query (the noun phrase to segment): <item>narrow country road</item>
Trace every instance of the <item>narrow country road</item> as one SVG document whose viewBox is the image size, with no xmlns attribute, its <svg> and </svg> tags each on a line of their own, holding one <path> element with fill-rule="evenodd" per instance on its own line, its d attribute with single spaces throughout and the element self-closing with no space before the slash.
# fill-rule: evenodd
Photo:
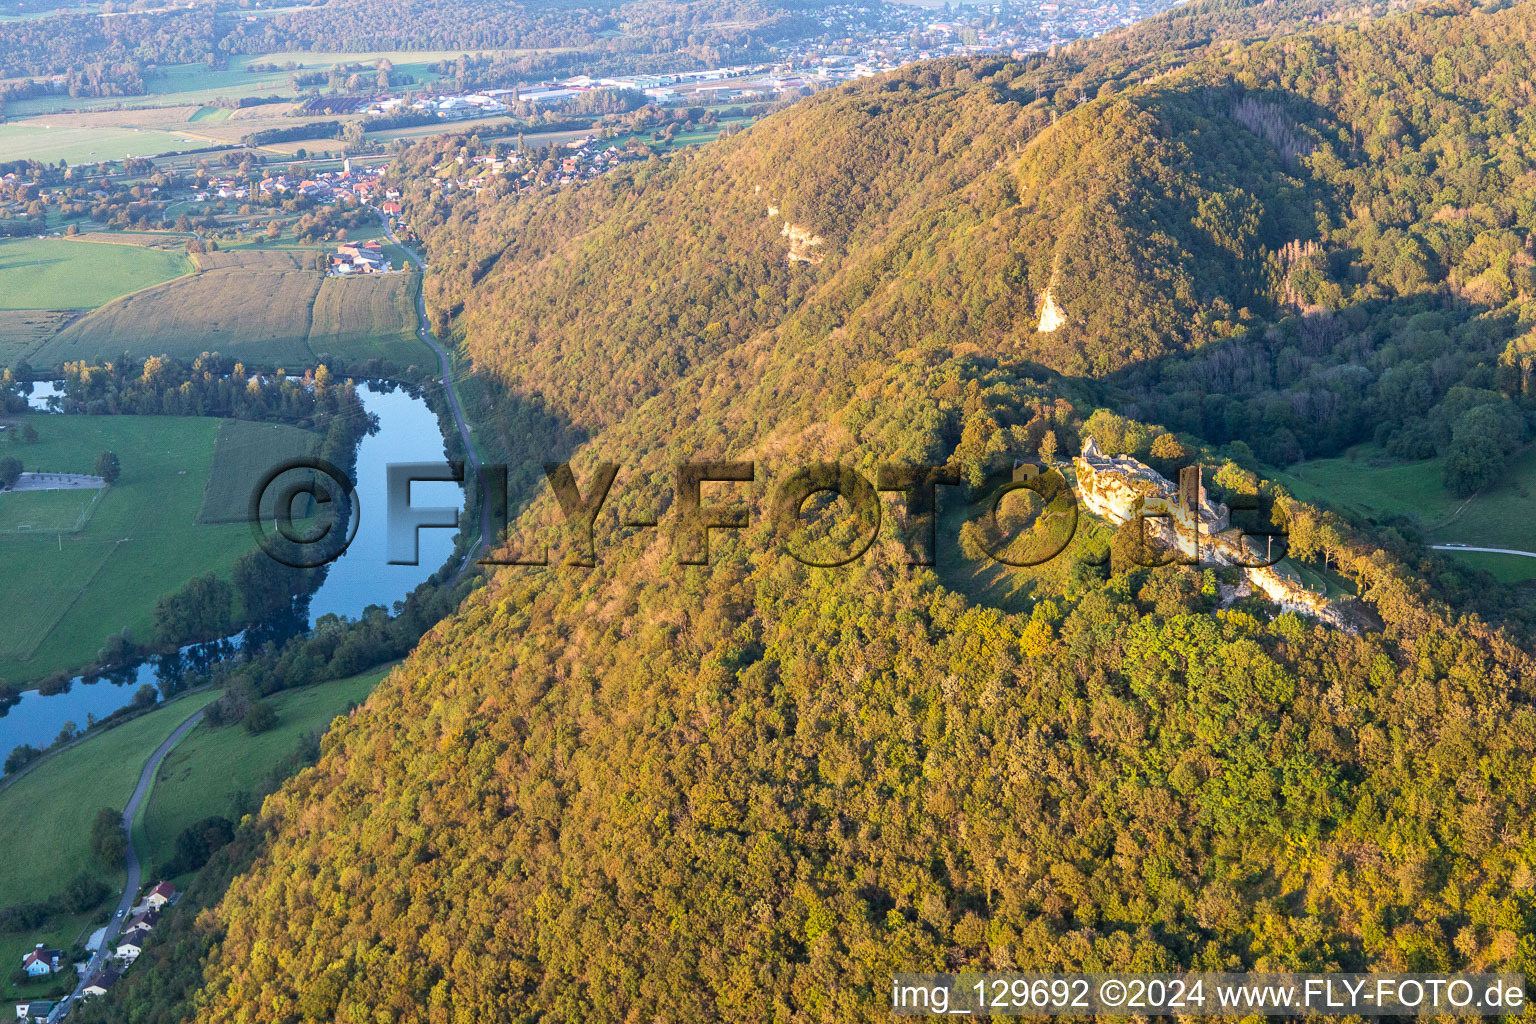
<svg viewBox="0 0 1536 1024">
<path fill-rule="evenodd" d="M 106 963 L 137 896 L 142 882 L 142 865 L 132 837 L 133 822 L 163 760 L 185 735 L 203 719 L 205 710 L 199 709 L 179 725 L 150 756 L 141 772 L 138 782 L 123 812 L 122 823 L 126 838 L 126 863 L 127 875 L 124 891 L 114 916 L 105 927 L 102 940 L 81 976 L 75 990 L 56 1006 L 49 1018 L 49 1024 L 63 1020 L 70 1006 L 79 1000 L 87 983 Z"/>
<path fill-rule="evenodd" d="M 468 422 L 454 386 L 451 357 L 432 332 L 426 309 L 423 289 L 419 289 L 416 300 L 419 319 L 419 335 L 439 358 L 442 384 L 466 451 L 470 474 L 475 482 L 479 481 L 482 468 Z M 480 536 L 477 544 L 468 551 L 457 577 L 461 577 L 472 569 L 481 551 L 489 548 L 494 540 L 489 501 L 482 500 L 480 512 Z M 425 275 L 426 264 L 420 255 L 400 241 L 389 225 L 389 218 L 377 207 L 370 207 L 380 217 L 386 238 L 401 249 L 418 269 Z M 473 485 L 471 479 L 465 479 L 466 488 Z"/>
<path fill-rule="evenodd" d="M 1536 558 L 1536 552 L 1523 550 L 1487 547 L 1477 547 L 1458 544 L 1430 545 L 1433 550 L 1448 551 L 1476 552 L 1504 554 Z"/>
</svg>

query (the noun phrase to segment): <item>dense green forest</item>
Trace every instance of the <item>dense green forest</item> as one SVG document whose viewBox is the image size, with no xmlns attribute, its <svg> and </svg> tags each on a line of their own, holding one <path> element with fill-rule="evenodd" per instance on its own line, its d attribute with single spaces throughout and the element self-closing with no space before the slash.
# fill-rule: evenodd
<svg viewBox="0 0 1536 1024">
<path fill-rule="evenodd" d="M 946 61 L 823 93 L 725 140 L 556 193 L 436 194 L 420 178 L 480 140 L 423 143 L 392 169 L 435 270 L 425 283 L 432 310 L 473 359 L 483 442 L 519 466 L 514 549 L 552 552 L 549 568 L 507 568 L 489 578 L 324 744 L 319 762 L 269 799 L 210 870 L 229 892 L 177 926 L 176 961 L 81 1018 L 133 1022 L 882 1020 L 892 971 L 976 969 L 1531 970 L 1536 919 L 1536 689 L 1532 596 L 1441 560 L 1416 536 L 1299 501 L 1269 479 L 1269 466 L 1371 440 L 1406 457 L 1442 457 L 1448 489 L 1474 488 L 1529 436 L 1532 362 L 1536 3 L 1489 8 L 1453 1 L 1355 23 L 1315 5 L 1192 4 L 1129 31 L 1026 61 Z M 941 524 L 996 471 L 1049 447 L 1066 456 L 1087 436 L 1169 470 L 1199 457 L 1217 495 L 1270 494 L 1290 532 L 1292 558 L 1348 602 L 1356 629 L 1337 629 L 1234 591 L 1231 572 L 1137 566 L 1130 532 L 1089 525 L 1048 565 L 1004 574 L 944 545 L 933 569 L 907 565 L 898 502 L 872 551 L 847 569 L 811 569 L 789 557 L 768 516 L 775 483 L 809 461 L 946 465 L 961 480 Z M 685 566 L 675 541 L 677 462 L 753 459 L 759 477 L 709 494 L 751 512 L 746 530 L 714 534 L 710 566 Z M 568 456 L 584 489 L 604 462 L 621 468 L 596 534 L 596 569 L 559 564 L 574 548 L 537 467 Z M 1036 330 L 1047 291 L 1065 318 L 1055 331 Z"/>
</svg>

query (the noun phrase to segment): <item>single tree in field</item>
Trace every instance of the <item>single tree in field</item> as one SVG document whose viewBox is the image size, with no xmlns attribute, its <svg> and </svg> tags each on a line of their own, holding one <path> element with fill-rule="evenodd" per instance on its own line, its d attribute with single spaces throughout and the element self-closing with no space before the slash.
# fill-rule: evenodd
<svg viewBox="0 0 1536 1024">
<path fill-rule="evenodd" d="M 12 456 L 0 460 L 0 490 L 7 490 L 14 486 L 23 471 L 21 462 Z"/>
<path fill-rule="evenodd" d="M 103 479 L 109 485 L 114 484 L 119 479 L 121 470 L 119 457 L 113 451 L 104 451 L 98 456 L 95 466 L 96 475 Z"/>
<path fill-rule="evenodd" d="M 21 436 L 24 443 L 28 445 L 33 445 L 37 443 L 39 438 L 37 431 L 30 423 L 23 426 Z"/>
</svg>

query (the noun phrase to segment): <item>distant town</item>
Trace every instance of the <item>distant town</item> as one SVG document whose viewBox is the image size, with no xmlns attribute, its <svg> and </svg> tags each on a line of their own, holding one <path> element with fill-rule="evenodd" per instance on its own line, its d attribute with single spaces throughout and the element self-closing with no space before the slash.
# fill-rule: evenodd
<svg viewBox="0 0 1536 1024">
<path fill-rule="evenodd" d="M 1086 5 L 1048 3 L 1022 8 L 1012 4 L 964 5 L 936 19 L 934 10 L 894 4 L 834 6 L 819 12 L 827 29 L 845 32 L 838 50 L 823 44 L 779 44 L 784 58 L 774 62 L 659 74 L 633 74 L 596 78 L 584 75 L 470 92 L 424 92 L 380 97 L 362 109 L 379 117 L 413 110 L 450 119 L 510 113 L 520 103 L 552 108 L 587 92 L 608 89 L 634 90 L 658 105 L 711 105 L 778 99 L 890 71 L 910 63 L 945 57 L 1004 53 L 1019 57 L 1130 24 L 1165 8 L 1165 4 L 1129 2 Z"/>
</svg>

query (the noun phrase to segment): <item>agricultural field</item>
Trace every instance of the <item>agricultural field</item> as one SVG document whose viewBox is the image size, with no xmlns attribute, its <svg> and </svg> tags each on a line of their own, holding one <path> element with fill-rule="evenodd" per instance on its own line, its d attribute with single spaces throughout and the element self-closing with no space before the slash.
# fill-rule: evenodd
<svg viewBox="0 0 1536 1024">
<path fill-rule="evenodd" d="M 125 127 L 107 127 L 49 126 L 36 123 L 0 125 L 0 162 L 23 159 L 33 159 L 46 163 L 55 163 L 62 159 L 71 165 L 180 151 L 195 148 L 202 144 L 183 135 L 160 130 Z"/>
<path fill-rule="evenodd" d="M 303 269 L 303 254 L 244 250 L 237 253 L 216 253 L 197 258 L 201 269 L 193 276 L 125 297 L 73 323 L 32 356 L 34 366 L 53 366 L 80 359 L 109 359 L 124 352 L 138 356 L 165 355 L 191 360 L 208 351 L 245 359 L 251 366 L 282 367 L 310 365 L 313 357 L 307 344 L 310 312 L 323 277 L 315 269 Z"/>
<path fill-rule="evenodd" d="M 1472 498 L 1456 498 L 1443 487 L 1441 462 L 1436 459 L 1410 463 L 1388 461 L 1367 445 L 1338 458 L 1312 461 L 1286 470 L 1267 473 L 1302 499 L 1350 509 L 1376 520 L 1407 519 L 1425 534 L 1430 543 L 1536 550 L 1536 517 L 1531 511 L 1536 492 L 1536 447 L 1528 448 L 1509 463 L 1504 477 Z M 1517 556 L 1467 554 L 1457 556 L 1508 581 L 1536 578 L 1536 560 Z"/>
<path fill-rule="evenodd" d="M 201 106 L 187 120 L 192 123 L 219 122 L 230 120 L 231 109 L 207 106 Z"/>
<path fill-rule="evenodd" d="M 0 441 L 0 449 L 21 459 L 27 471 L 91 472 L 98 453 L 111 449 L 121 457 L 122 478 L 101 497 L 82 529 L 0 533 L 0 606 L 8 610 L 0 626 L 0 677 L 18 683 L 92 663 L 104 640 L 125 628 L 142 641 L 153 637 L 153 607 L 192 578 L 210 572 L 227 579 L 236 559 L 254 545 L 248 525 L 241 524 L 201 524 L 197 522 L 207 492 L 216 438 L 225 421 L 203 418 L 130 416 L 110 417 L 38 415 L 29 417 L 40 437 L 35 445 Z M 0 519 L 26 514 L 3 511 L 15 499 L 32 499 L 36 494 L 0 494 Z M 54 525 L 63 527 L 68 509 L 54 509 Z"/>
<path fill-rule="evenodd" d="M 189 274 L 193 265 L 183 253 L 130 244 L 105 244 L 69 239 L 26 239 L 0 240 L 0 272 L 6 285 L 0 292 L 0 310 L 58 310 L 91 309 L 128 294 Z"/>
<path fill-rule="evenodd" d="M 239 726 L 216 728 L 203 722 L 194 728 L 163 761 L 134 833 L 137 848 L 146 852 L 146 869 L 152 878 L 173 855 L 176 838 L 184 829 L 209 816 L 222 815 L 237 821 L 243 811 L 251 808 L 265 777 L 297 751 L 306 733 L 324 733 L 334 718 L 365 699 L 389 671 L 388 666 L 348 679 L 321 683 L 267 697 L 278 718 L 275 728 L 253 736 Z"/>
<path fill-rule="evenodd" d="M 290 461 L 313 455 L 324 440 L 319 434 L 283 424 L 262 423 L 230 419 L 224 423 L 216 440 L 211 469 L 197 520 L 201 524 L 248 523 L 250 496 L 269 472 Z"/>
<path fill-rule="evenodd" d="M 89 873 L 120 892 L 125 877 L 121 865 L 105 866 L 97 862 L 89 849 L 90 823 L 102 807 L 124 808 L 149 756 L 181 722 L 218 695 L 211 690 L 190 694 L 121 725 L 102 732 L 74 747 L 56 754 L 0 792 L 0 827 L 9 836 L 29 836 L 27 842 L 9 844 L 7 856 L 0 858 L 0 906 L 46 900 L 60 892 L 74 874 Z"/>
<path fill-rule="evenodd" d="M 0 367 L 12 367 L 23 361 L 66 326 L 78 314 L 68 311 L 22 311 L 0 310 Z"/>
<path fill-rule="evenodd" d="M 317 250 L 237 248 L 197 257 L 200 273 L 130 295 L 72 323 L 27 357 L 34 366 L 58 366 L 77 359 L 109 359 L 126 351 L 137 356 L 168 355 L 189 360 L 209 351 L 239 358 L 252 367 L 294 369 L 317 365 L 322 355 L 346 365 L 377 357 L 404 367 L 431 357 L 429 351 L 414 336 L 416 274 L 403 274 L 353 280 L 326 278 L 310 265 Z"/>
<path fill-rule="evenodd" d="M 345 365 L 376 357 L 400 366 L 425 364 L 433 355 L 416 334 L 417 319 L 415 305 L 419 277 L 415 274 L 391 274 L 375 277 L 343 278 L 325 277 L 314 305 L 311 329 L 308 344 L 318 361 L 338 360 Z M 396 253 L 397 267 L 402 256 Z"/>
</svg>

